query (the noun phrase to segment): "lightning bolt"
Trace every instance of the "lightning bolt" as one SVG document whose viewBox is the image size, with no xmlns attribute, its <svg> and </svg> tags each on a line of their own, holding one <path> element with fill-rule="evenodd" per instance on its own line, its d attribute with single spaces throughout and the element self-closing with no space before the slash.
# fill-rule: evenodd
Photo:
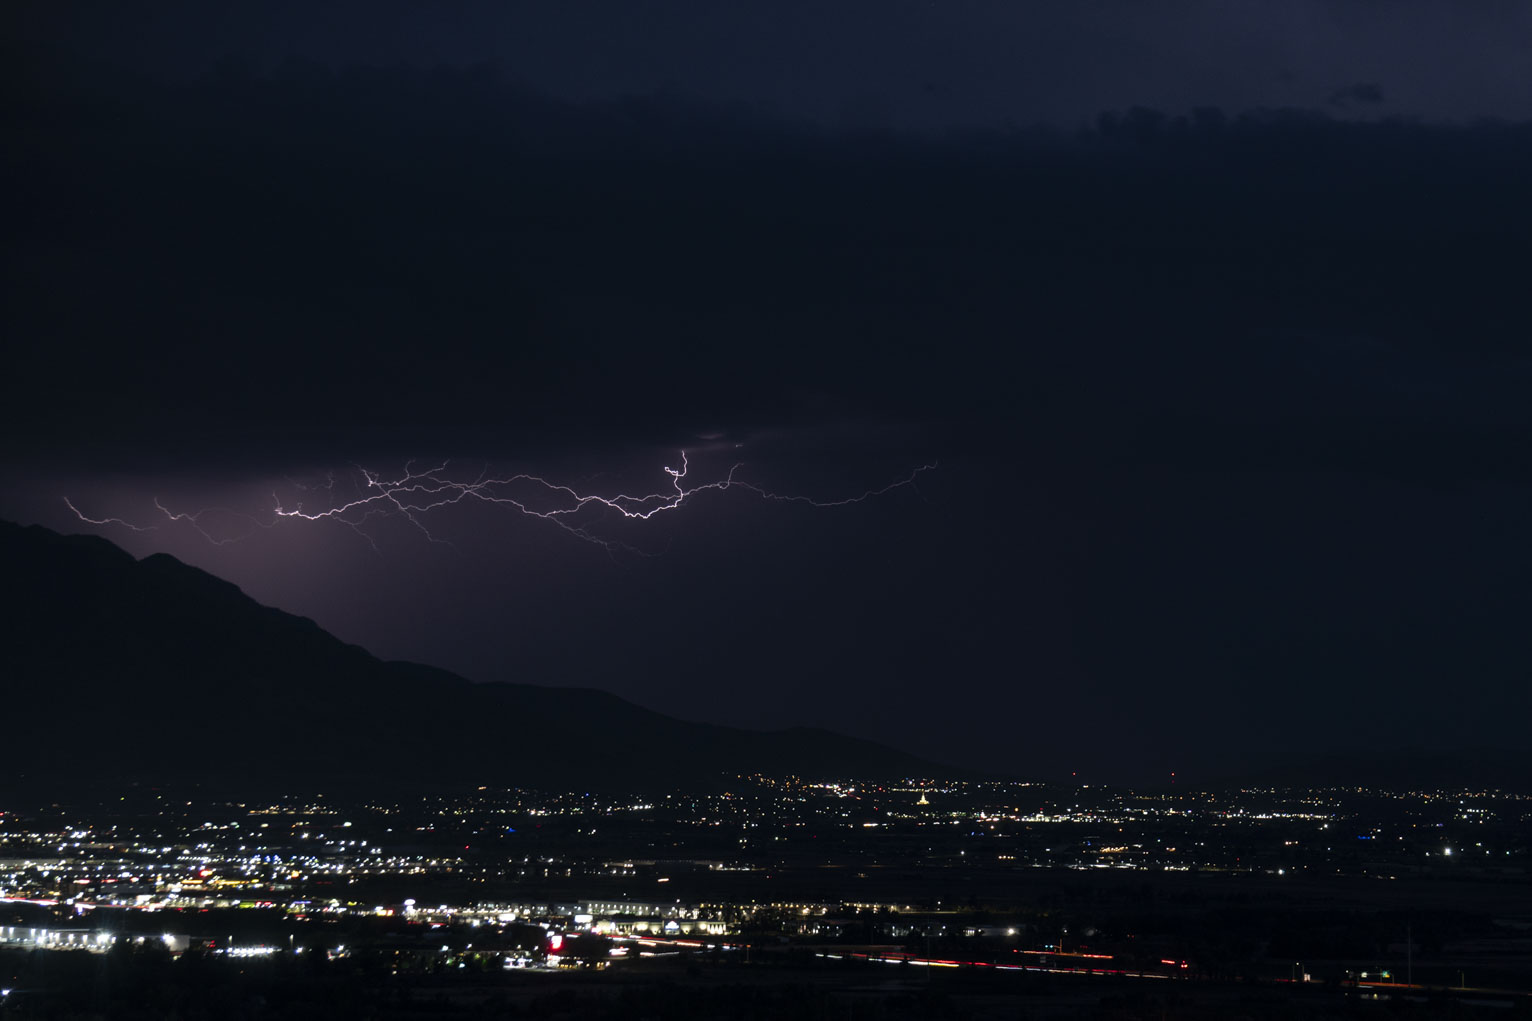
<svg viewBox="0 0 1532 1021">
<path fill-rule="evenodd" d="M 274 522 L 269 523 L 261 521 L 248 514 L 220 509 L 222 513 L 227 513 L 243 519 L 251 526 L 242 534 L 220 537 L 215 536 L 202 525 L 201 519 L 213 511 L 203 510 L 195 512 L 173 512 L 162 504 L 156 496 L 154 506 L 172 522 L 185 522 L 212 544 L 222 546 L 241 541 L 251 535 L 258 529 L 268 529 L 274 526 Z"/>
<path fill-rule="evenodd" d="M 336 499 L 338 481 L 332 472 L 321 485 L 292 484 L 306 493 L 323 493 L 326 503 L 314 509 L 301 502 L 289 507 L 273 492 L 271 518 L 265 522 L 251 515 L 231 512 L 249 523 L 249 527 L 235 535 L 215 536 L 201 521 L 209 511 L 173 512 L 155 499 L 155 506 L 169 521 L 187 523 L 209 541 L 219 546 L 241 541 L 259 529 L 274 528 L 283 521 L 334 522 L 348 526 L 377 548 L 365 525 L 379 518 L 403 518 L 431 542 L 446 543 L 431 531 L 426 518 L 445 507 L 463 504 L 491 505 L 554 524 L 576 538 L 616 551 L 648 556 L 645 552 L 595 530 L 603 520 L 645 522 L 679 509 L 703 494 L 740 489 L 766 501 L 802 504 L 818 508 L 836 508 L 868 501 L 904 487 L 915 487 L 920 474 L 937 469 L 935 463 L 921 465 L 888 484 L 854 495 L 830 499 L 775 492 L 739 477 L 744 465 L 735 463 L 722 478 L 694 483 L 690 458 L 683 449 L 678 467 L 662 466 L 668 483 L 652 492 L 604 494 L 589 492 L 531 473 L 491 476 L 487 467 L 471 480 L 451 475 L 448 461 L 423 469 L 408 461 L 400 474 L 389 475 L 356 465 L 351 498 Z M 71 510 L 84 521 L 95 524 L 117 523 L 138 531 L 148 530 L 116 518 L 97 520 L 86 517 L 66 500 Z"/>
<path fill-rule="evenodd" d="M 62 500 L 80 520 L 87 523 L 98 525 L 106 525 L 113 524 L 120 525 L 136 532 L 154 531 L 156 526 L 141 526 L 135 525 L 120 518 L 110 517 L 99 519 L 88 517 L 73 504 L 69 497 L 65 496 Z"/>
</svg>

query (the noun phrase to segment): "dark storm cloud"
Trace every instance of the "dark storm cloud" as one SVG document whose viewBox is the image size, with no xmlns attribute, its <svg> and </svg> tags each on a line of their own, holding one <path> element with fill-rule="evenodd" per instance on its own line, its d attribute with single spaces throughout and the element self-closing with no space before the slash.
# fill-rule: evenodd
<svg viewBox="0 0 1532 1021">
<path fill-rule="evenodd" d="M 1033 122 L 1078 123 L 1104 109 L 1140 105 L 1183 111 L 1191 108 L 1322 107 L 1341 81 L 1387 82 L 1395 114 L 1453 119 L 1532 116 L 1532 84 L 1525 73 L 1525 55 L 1532 40 L 1532 13 L 1517 1 L 1456 4 L 1417 0 L 1383 4 L 1360 0 L 1247 1 L 1173 0 L 1148 5 L 1130 0 L 1023 5 L 999 0 L 936 4 L 909 0 L 844 0 L 833 5 L 796 0 L 719 4 L 698 0 L 636 5 L 618 0 L 571 4 L 386 2 L 137 5 L 71 2 L 16 5 L 9 36 L 27 50 L 83 52 L 156 72 L 195 72 L 227 54 L 242 54 L 266 67 L 291 56 L 332 64 L 462 65 L 497 60 L 509 73 L 557 95 L 580 101 L 662 93 L 737 104 L 829 125 L 889 125 L 923 129 Z"/>
<path fill-rule="evenodd" d="M 1374 83 L 1357 83 L 1337 90 L 1331 95 L 1329 102 L 1331 106 L 1346 109 L 1358 104 L 1381 104 L 1385 101 L 1382 87 Z"/>
<path fill-rule="evenodd" d="M 620 430 L 639 443 L 667 443 L 705 429 L 741 430 L 875 418 L 932 423 L 1074 415 L 1088 435 L 1146 415 L 1227 417 L 1239 380 L 1274 359 L 1278 374 L 1296 358 L 1268 339 L 1282 331 L 1381 338 L 1412 357 L 1525 358 L 1520 295 L 1529 215 L 1520 193 L 1532 164 L 1527 127 L 1342 123 L 1302 112 L 1176 117 L 1143 108 L 1103 115 L 1090 132 L 983 133 L 927 143 L 871 134 L 844 138 L 674 100 L 566 106 L 488 70 L 341 69 L 289 63 L 264 74 L 225 65 L 188 84 L 151 84 L 125 74 L 67 92 L 18 89 L 12 332 L 37 339 L 21 352 L 6 413 L 40 433 L 87 445 L 153 438 L 156 447 L 349 447 L 401 432 L 492 443 L 497 430 L 582 435 Z M 1521 412 L 1491 370 L 1411 416 Z M 1299 377 L 1267 392 L 1297 408 L 1348 399 L 1333 383 Z"/>
</svg>

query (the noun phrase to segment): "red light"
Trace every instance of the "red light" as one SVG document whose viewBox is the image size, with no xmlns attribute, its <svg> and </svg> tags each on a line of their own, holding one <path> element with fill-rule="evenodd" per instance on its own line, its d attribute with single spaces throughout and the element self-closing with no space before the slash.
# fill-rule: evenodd
<svg viewBox="0 0 1532 1021">
<path fill-rule="evenodd" d="M 561 933 L 552 933 L 549 937 L 549 951 L 556 952 L 560 950 L 565 939 Z"/>
</svg>

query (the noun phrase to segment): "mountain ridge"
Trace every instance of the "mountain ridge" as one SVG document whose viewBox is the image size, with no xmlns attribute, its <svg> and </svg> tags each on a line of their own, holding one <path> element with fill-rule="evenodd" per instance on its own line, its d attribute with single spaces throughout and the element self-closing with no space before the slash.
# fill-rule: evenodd
<svg viewBox="0 0 1532 1021">
<path fill-rule="evenodd" d="M 1 655 L 14 719 L 30 719 L 44 725 L 5 727 L 7 744 L 27 761 L 49 763 L 24 778 L 31 781 L 99 776 L 248 775 L 340 782 L 543 785 L 711 785 L 728 775 L 754 771 L 822 776 L 964 775 L 896 749 L 814 727 L 756 730 L 688 721 L 667 716 L 597 688 L 565 688 L 505 681 L 478 683 L 438 667 L 379 658 L 324 631 L 315 621 L 257 603 L 234 584 L 161 552 L 138 559 L 101 537 L 65 535 L 40 527 L 0 522 L 0 552 L 11 574 Z"/>
<path fill-rule="evenodd" d="M 160 552 L 138 559 L 104 538 L 0 521 L 0 560 L 9 575 L 0 626 L 0 743 L 22 767 L 0 784 L 39 790 L 91 778 L 185 779 L 360 785 L 632 787 L 708 787 L 747 772 L 820 776 L 989 778 L 815 726 L 757 730 L 677 719 L 595 687 L 561 687 L 508 681 L 476 682 L 438 666 L 384 660 L 329 633 L 312 620 L 255 602 L 236 585 Z M 1418 749 L 1391 752 L 1363 750 L 1238 769 L 1211 778 L 1206 788 L 1366 786 L 1395 789 L 1500 788 L 1532 791 L 1532 758 L 1523 749 Z"/>
</svg>

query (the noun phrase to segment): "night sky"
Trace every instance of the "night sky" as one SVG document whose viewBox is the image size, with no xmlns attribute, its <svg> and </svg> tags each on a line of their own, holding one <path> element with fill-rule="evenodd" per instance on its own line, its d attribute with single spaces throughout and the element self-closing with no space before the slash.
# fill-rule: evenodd
<svg viewBox="0 0 1532 1021">
<path fill-rule="evenodd" d="M 756 726 L 821 725 L 969 767 L 1118 781 L 1225 777 L 1337 750 L 1527 748 L 1532 705 L 1532 257 L 1532 9 L 1521 3 L 777 3 L 559 4 L 12 4 L 0 21 L 6 206 L 0 517 L 104 535 L 138 555 L 164 549 L 382 656 L 438 664 L 474 679 L 594 686 L 684 718 Z M 685 450 L 688 488 L 733 476 L 751 487 L 706 490 L 642 522 L 592 505 L 567 527 L 471 499 L 418 518 L 278 519 L 276 507 L 314 512 L 355 497 L 360 480 L 438 466 L 457 483 L 527 473 L 597 496 L 667 492 Z"/>
</svg>

